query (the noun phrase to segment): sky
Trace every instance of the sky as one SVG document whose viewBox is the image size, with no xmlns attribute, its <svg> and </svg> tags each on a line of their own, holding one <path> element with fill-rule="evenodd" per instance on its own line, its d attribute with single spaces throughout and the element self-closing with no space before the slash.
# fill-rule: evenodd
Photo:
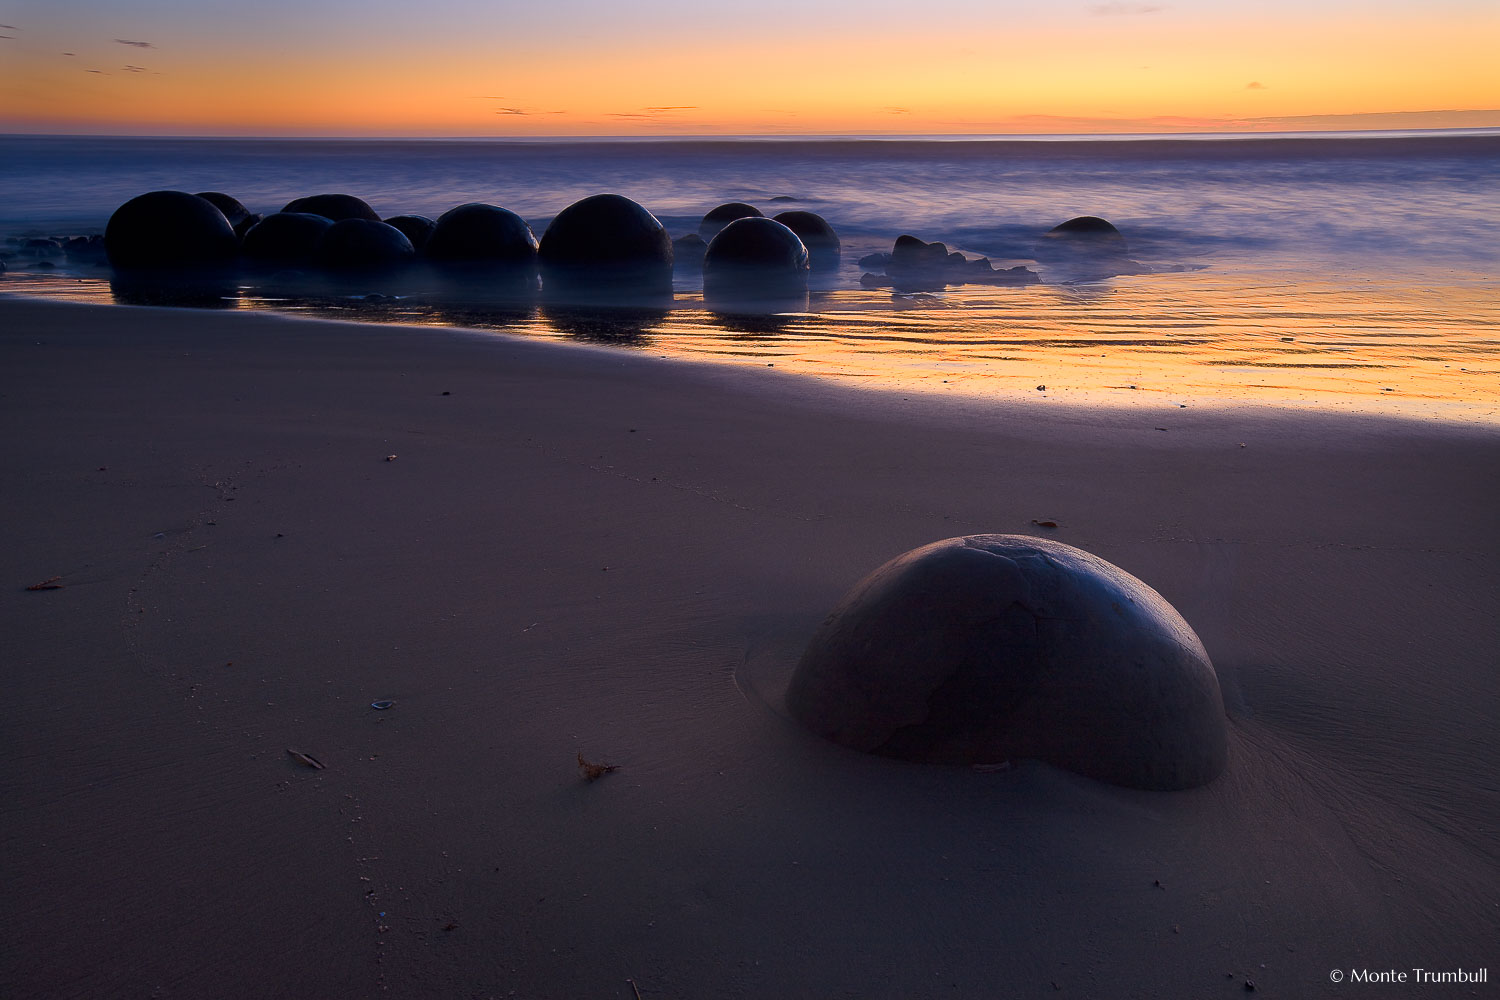
<svg viewBox="0 0 1500 1000">
<path fill-rule="evenodd" d="M 751 5 L 706 0 L 551 0 L 538 4 L 475 0 L 0 0 L 0 132 L 178 135 L 478 136 L 1173 132 L 1500 126 L 1500 4 L 1493 0 L 1025 0 L 765 0 Z"/>
</svg>

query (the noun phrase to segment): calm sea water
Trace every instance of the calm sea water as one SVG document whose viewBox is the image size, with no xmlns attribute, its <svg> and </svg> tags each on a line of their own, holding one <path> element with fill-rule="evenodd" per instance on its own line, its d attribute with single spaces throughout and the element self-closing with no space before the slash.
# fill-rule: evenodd
<svg viewBox="0 0 1500 1000">
<path fill-rule="evenodd" d="M 681 275 L 673 309 L 616 323 L 536 308 L 452 312 L 415 295 L 371 304 L 355 297 L 289 303 L 240 292 L 236 305 L 433 325 L 475 325 L 533 336 L 592 340 L 667 355 L 689 355 L 932 391 L 1162 405 L 1244 399 L 1408 412 L 1500 423 L 1500 132 L 1460 134 L 1037 140 L 398 141 L 0 137 L 0 237 L 100 233 L 113 208 L 138 193 L 161 188 L 230 192 L 253 211 L 273 212 L 292 198 L 330 190 L 358 194 L 385 216 L 412 213 L 434 216 L 469 200 L 499 204 L 524 216 L 539 235 L 556 212 L 579 198 L 610 190 L 640 201 L 677 236 L 694 231 L 703 212 L 727 200 L 748 201 L 769 214 L 797 207 L 824 215 L 844 238 L 844 266 L 820 281 L 806 312 L 749 320 L 706 310 L 696 277 Z M 1077 214 L 1112 220 L 1150 273 L 1076 283 L 1041 269 L 1043 284 L 1014 288 L 965 285 L 922 295 L 861 288 L 857 259 L 907 233 L 1003 263 L 1026 263 L 1041 232 Z M 13 258 L 0 292 L 110 301 L 105 275 L 64 263 L 47 271 Z"/>
</svg>

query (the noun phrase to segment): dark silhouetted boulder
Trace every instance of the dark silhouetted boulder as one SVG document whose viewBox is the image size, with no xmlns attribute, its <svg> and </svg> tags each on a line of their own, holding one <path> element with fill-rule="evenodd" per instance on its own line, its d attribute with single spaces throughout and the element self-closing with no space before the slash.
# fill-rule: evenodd
<svg viewBox="0 0 1500 1000">
<path fill-rule="evenodd" d="M 416 253 L 409 240 L 397 229 L 382 222 L 363 219 L 346 219 L 335 223 L 326 232 L 321 242 L 318 257 L 320 265 L 327 270 L 348 274 L 386 274 L 400 269 L 413 261 Z"/>
<path fill-rule="evenodd" d="M 419 215 L 408 214 L 391 217 L 384 220 L 386 224 L 395 227 L 405 235 L 420 255 L 436 224 L 432 219 Z"/>
<path fill-rule="evenodd" d="M 318 262 L 323 238 L 335 224 L 324 216 L 308 213 L 296 213 L 282 212 L 269 215 L 245 234 L 241 250 L 247 261 L 260 266 L 282 268 L 310 267 Z"/>
<path fill-rule="evenodd" d="M 360 219 L 378 222 L 381 218 L 365 201 L 352 195 L 336 193 L 328 193 L 296 199 L 285 206 L 281 211 L 288 213 L 305 213 L 321 215 L 335 222 L 351 219 Z"/>
<path fill-rule="evenodd" d="M 680 268 L 701 268 L 708 244 L 699 234 L 693 233 L 679 238 L 673 241 L 674 264 Z"/>
<path fill-rule="evenodd" d="M 706 213 L 700 222 L 699 235 L 706 241 L 711 242 L 715 235 L 731 222 L 741 218 L 763 218 L 763 214 L 757 207 L 744 203 L 732 202 L 720 205 Z"/>
<path fill-rule="evenodd" d="M 811 269 L 819 271 L 833 269 L 839 265 L 841 257 L 841 242 L 835 230 L 822 216 L 812 212 L 798 210 L 778 213 L 773 220 L 786 226 L 795 233 L 808 249 Z"/>
<path fill-rule="evenodd" d="M 731 221 L 710 241 L 703 262 L 705 299 L 711 300 L 793 296 L 806 293 L 809 264 L 807 250 L 795 233 L 785 225 L 763 217 L 748 217 Z"/>
<path fill-rule="evenodd" d="M 197 196 L 207 200 L 222 212 L 231 226 L 237 233 L 241 231 L 241 225 L 251 214 L 245 206 L 232 196 L 219 192 L 200 192 Z"/>
<path fill-rule="evenodd" d="M 231 264 L 238 254 L 239 242 L 223 213 L 210 202 L 193 194 L 177 191 L 155 191 L 131 199 L 115 211 L 106 226 L 105 243 L 109 261 L 115 268 L 137 270 L 214 268 Z"/>
<path fill-rule="evenodd" d="M 537 254 L 537 241 L 529 225 L 519 215 L 499 207 L 481 203 L 470 203 L 448 210 L 438 220 L 425 246 L 425 256 L 434 263 L 529 269 L 535 267 Z"/>
<path fill-rule="evenodd" d="M 605 194 L 588 197 L 567 207 L 554 218 L 542 237 L 538 250 L 545 292 L 550 296 L 649 299 L 671 294 L 673 251 L 671 239 L 659 221 L 641 205 L 620 195 Z"/>
<path fill-rule="evenodd" d="M 792 714 L 820 736 L 857 750 L 914 761 L 957 764 L 992 764 L 1023 758 L 1038 759 L 1106 782 L 1144 789 L 1182 789 L 1207 783 L 1222 771 L 1228 759 L 1225 714 L 1215 670 L 1195 633 L 1158 593 L 1121 569 L 1082 550 L 1049 540 L 1014 535 L 978 535 L 940 541 L 906 553 L 880 567 L 857 584 L 819 629 L 796 668 L 785 699 Z"/>
</svg>

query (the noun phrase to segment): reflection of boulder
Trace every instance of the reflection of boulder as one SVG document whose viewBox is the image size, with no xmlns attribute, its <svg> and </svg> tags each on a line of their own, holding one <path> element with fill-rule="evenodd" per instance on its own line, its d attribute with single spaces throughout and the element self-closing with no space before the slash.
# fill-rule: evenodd
<svg viewBox="0 0 1500 1000">
<path fill-rule="evenodd" d="M 669 311 L 661 308 L 622 306 L 561 304 L 556 302 L 545 302 L 541 315 L 558 331 L 573 339 L 596 344 L 638 346 L 645 340 L 654 327 L 667 317 Z"/>
<path fill-rule="evenodd" d="M 1214 668 L 1196 635 L 1171 606 L 1146 584 L 1089 553 L 1050 540 L 1008 535 L 978 535 L 935 542 L 889 561 L 861 581 L 822 624 L 793 675 L 785 700 L 792 714 L 817 734 L 853 749 L 914 761 L 957 764 L 993 764 L 1032 757 L 1111 783 L 1146 789 L 1179 789 L 1205 784 L 1222 771 L 1228 757 L 1223 704 Z"/>
<path fill-rule="evenodd" d="M 871 254 L 860 259 L 859 265 L 866 270 L 861 279 L 861 284 L 866 287 L 890 287 L 904 291 L 936 290 L 948 285 L 971 283 L 1002 285 L 1036 284 L 1040 279 L 1037 274 L 1024 266 L 996 269 L 987 258 L 970 259 L 940 242 L 928 243 L 910 235 L 901 235 L 895 242 L 892 252 Z"/>
<path fill-rule="evenodd" d="M 327 193 L 293 200 L 282 209 L 283 212 L 317 214 L 336 222 L 348 219 L 362 219 L 376 222 L 380 221 L 380 216 L 363 200 L 352 195 L 337 193 Z"/>
<path fill-rule="evenodd" d="M 841 243 L 833 227 L 822 217 L 815 213 L 797 210 L 779 213 L 773 220 L 785 225 L 797 235 L 807 249 L 811 268 L 816 271 L 837 269 L 841 258 Z"/>
<path fill-rule="evenodd" d="M 481 203 L 469 203 L 449 210 L 440 217 L 426 243 L 425 256 L 434 263 L 447 264 L 478 265 L 498 268 L 533 269 L 536 263 L 537 241 L 529 225 L 518 215 L 500 207 Z"/>
<path fill-rule="evenodd" d="M 763 213 L 756 207 L 746 203 L 732 202 L 717 206 L 704 215 L 700 223 L 698 233 L 706 241 L 710 241 L 729 223 L 742 218 L 756 218 L 763 217 Z"/>
<path fill-rule="evenodd" d="M 436 224 L 432 219 L 419 215 L 408 214 L 391 217 L 384 220 L 386 224 L 396 228 L 406 235 L 416 251 L 421 253 Z"/>
<path fill-rule="evenodd" d="M 604 194 L 586 198 L 562 210 L 543 233 L 538 252 L 545 292 L 551 297 L 594 299 L 655 299 L 671 295 L 673 244 L 662 224 L 642 206 L 620 195 Z"/>
<path fill-rule="evenodd" d="M 316 264 L 323 238 L 335 223 L 323 216 L 307 213 L 282 212 L 269 215 L 245 234 L 242 246 L 243 256 L 252 264 L 275 267 L 307 267 Z"/>
<path fill-rule="evenodd" d="M 319 262 L 326 270 L 355 274 L 379 274 L 393 272 L 412 262 L 415 252 L 409 240 L 396 228 L 379 221 L 353 218 L 335 222 L 326 232 L 321 242 L 318 255 Z"/>
<path fill-rule="evenodd" d="M 118 269 L 201 268 L 228 265 L 238 255 L 239 243 L 231 226 L 221 211 L 205 199 L 181 191 L 155 191 L 131 199 L 114 211 L 106 227 L 105 246 L 110 263 Z"/>
<path fill-rule="evenodd" d="M 1128 244 L 1117 228 L 1102 218 L 1084 216 L 1068 220 L 1045 233 L 1033 251 L 1034 258 L 1049 269 L 1049 280 L 1054 280 L 1054 276 L 1071 281 L 1092 280 L 1126 274 L 1149 273 L 1150 268 L 1130 258 Z"/>
<path fill-rule="evenodd" d="M 748 299 L 781 299 L 800 295 L 805 299 L 809 266 L 807 250 L 795 233 L 785 225 L 762 217 L 745 217 L 729 223 L 709 243 L 703 263 L 705 301 L 712 303 Z"/>
</svg>

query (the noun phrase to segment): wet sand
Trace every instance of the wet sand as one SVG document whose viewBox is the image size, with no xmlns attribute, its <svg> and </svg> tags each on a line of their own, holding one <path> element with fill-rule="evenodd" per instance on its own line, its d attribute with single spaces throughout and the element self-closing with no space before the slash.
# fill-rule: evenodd
<svg viewBox="0 0 1500 1000">
<path fill-rule="evenodd" d="M 1152 412 L 855 392 L 784 375 L 447 331 L 347 325 L 275 317 L 0 300 L 1 529 L 7 581 L 1 589 L 0 876 L 5 882 L 0 996 L 132 996 L 741 997 L 1244 996 L 1348 996 L 1329 970 L 1472 970 L 1497 964 L 1500 800 L 1494 720 L 1500 707 L 1500 435 L 1491 428 L 1238 407 Z M 810 631 L 857 578 L 902 550 L 974 532 L 1044 533 L 1116 563 L 1160 591 L 1197 630 L 1218 669 L 1230 722 L 1230 768 L 1207 788 L 1168 794 L 1117 789 L 1031 762 L 994 774 L 873 759 L 813 739 L 785 718 L 779 691 Z M 585 783 L 576 754 L 620 769 Z"/>
</svg>

